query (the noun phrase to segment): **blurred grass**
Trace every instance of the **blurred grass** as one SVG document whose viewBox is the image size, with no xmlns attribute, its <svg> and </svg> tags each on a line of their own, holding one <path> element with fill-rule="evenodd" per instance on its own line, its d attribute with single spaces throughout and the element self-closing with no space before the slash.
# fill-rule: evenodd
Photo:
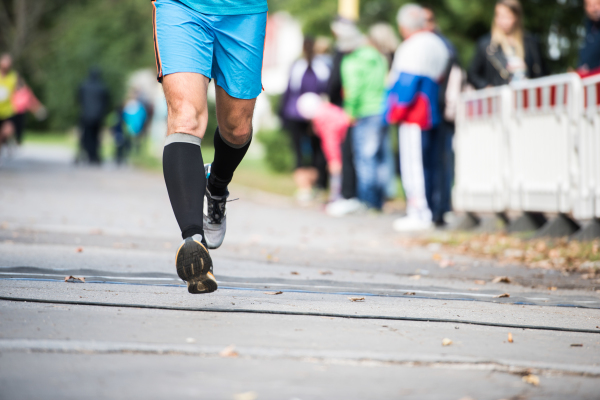
<svg viewBox="0 0 600 400">
<path fill-rule="evenodd" d="M 233 183 L 244 186 L 272 193 L 288 196 L 292 196 L 296 190 L 291 172 L 277 173 L 271 170 L 264 159 L 249 153 L 235 173 Z M 23 143 L 28 144 L 50 146 L 59 146 L 72 149 L 74 156 L 78 145 L 78 139 L 76 131 L 71 132 L 49 131 L 26 131 Z M 162 160 L 151 153 L 148 140 L 143 140 L 139 152 L 132 152 L 128 160 L 133 166 L 160 173 L 162 172 Z M 102 156 L 105 161 L 114 161 L 114 143 L 111 135 L 106 132 L 102 138 Z M 214 147 L 203 144 L 202 149 L 204 163 L 210 163 L 214 158 Z"/>
</svg>

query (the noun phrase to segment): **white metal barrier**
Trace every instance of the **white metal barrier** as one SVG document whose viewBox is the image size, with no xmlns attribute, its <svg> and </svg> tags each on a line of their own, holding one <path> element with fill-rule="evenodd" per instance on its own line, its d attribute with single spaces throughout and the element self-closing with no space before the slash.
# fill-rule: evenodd
<svg viewBox="0 0 600 400">
<path fill-rule="evenodd" d="M 581 124 L 577 149 L 580 159 L 580 177 L 579 198 L 574 211 L 575 218 L 587 219 L 595 217 L 600 218 L 600 99 L 600 76 L 594 76 L 583 80 L 583 101 L 581 119 Z"/>
<path fill-rule="evenodd" d="M 507 178 L 509 173 L 508 169 L 506 131 L 505 121 L 508 117 L 511 90 L 507 87 L 500 87 L 465 93 L 459 103 L 456 120 L 455 151 L 455 183 L 453 193 L 453 203 L 455 209 L 477 212 L 494 211 L 498 212 L 506 210 L 508 203 Z"/>
<path fill-rule="evenodd" d="M 576 74 L 571 73 L 514 83 L 508 86 L 464 93 L 459 104 L 455 140 L 456 163 L 453 201 L 455 210 L 478 212 L 519 211 L 567 213 L 578 219 L 600 218 L 600 75 L 583 80 Z"/>
<path fill-rule="evenodd" d="M 513 95 L 513 104 L 510 115 L 506 121 L 509 140 L 510 184 L 510 202 L 509 209 L 523 211 L 568 213 L 572 211 L 576 198 L 576 189 L 578 182 L 578 167 L 575 142 L 579 127 L 583 94 L 581 79 L 578 75 L 573 73 L 526 81 L 510 84 Z"/>
</svg>

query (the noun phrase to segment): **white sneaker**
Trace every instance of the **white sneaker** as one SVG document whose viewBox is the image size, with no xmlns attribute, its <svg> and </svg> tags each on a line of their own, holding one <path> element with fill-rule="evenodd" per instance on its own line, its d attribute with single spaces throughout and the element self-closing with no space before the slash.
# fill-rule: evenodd
<svg viewBox="0 0 600 400">
<path fill-rule="evenodd" d="M 393 224 L 393 229 L 398 232 L 412 232 L 427 231 L 433 229 L 434 225 L 432 221 L 423 220 L 413 217 L 401 217 L 403 218 L 396 219 Z"/>
<path fill-rule="evenodd" d="M 326 213 L 333 217 L 341 217 L 347 215 L 356 213 L 367 210 L 366 206 L 356 198 L 350 199 L 340 199 L 331 203 L 326 206 Z"/>
</svg>

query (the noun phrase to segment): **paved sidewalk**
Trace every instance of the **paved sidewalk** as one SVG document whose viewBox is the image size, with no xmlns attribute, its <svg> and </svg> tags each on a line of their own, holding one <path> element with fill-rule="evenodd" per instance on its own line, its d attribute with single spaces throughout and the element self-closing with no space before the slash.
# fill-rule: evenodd
<svg viewBox="0 0 600 400">
<path fill-rule="evenodd" d="M 462 257 L 453 259 L 455 264 L 442 269 L 431 257 L 435 249 L 403 248 L 401 236 L 390 229 L 394 216 L 355 216 L 343 219 L 330 219 L 321 210 L 297 208 L 290 199 L 232 185 L 232 197 L 241 199 L 228 205 L 228 235 L 222 248 L 212 252 L 219 289 L 214 295 L 190 296 L 174 270 L 174 251 L 181 240 L 160 175 L 134 169 L 74 167 L 69 153 L 61 148 L 29 147 L 0 167 L 0 398 L 193 398 L 249 400 L 254 399 L 599 399 L 600 383 L 600 293 L 577 285 L 577 276 L 563 276 L 559 272 L 501 265 Z M 515 284 L 490 283 L 495 276 L 510 276 Z M 86 283 L 66 283 L 64 276 L 85 277 Z M 487 280 L 486 286 L 475 285 L 474 280 Z M 453 344 L 442 346 L 443 339 L 450 339 Z"/>
</svg>

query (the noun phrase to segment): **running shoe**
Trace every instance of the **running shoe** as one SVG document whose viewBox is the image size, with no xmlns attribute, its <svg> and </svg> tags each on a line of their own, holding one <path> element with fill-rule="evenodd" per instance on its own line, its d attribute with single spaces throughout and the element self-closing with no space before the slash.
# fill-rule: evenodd
<svg viewBox="0 0 600 400">
<path fill-rule="evenodd" d="M 177 251 L 176 258 L 176 267 L 178 276 L 183 280 L 187 282 L 188 288 L 188 292 L 193 294 L 210 293 L 215 291 L 218 287 L 217 282 L 213 274 L 213 266 L 211 258 L 208 251 L 202 241 L 202 236 L 197 234 L 184 240 Z"/>
<path fill-rule="evenodd" d="M 216 249 L 220 247 L 224 240 L 226 229 L 226 205 L 229 194 L 228 190 L 224 196 L 213 196 L 210 192 L 207 185 L 203 213 L 203 226 L 208 249 Z M 207 182 L 211 172 L 211 164 L 205 164 L 205 171 Z"/>
</svg>

